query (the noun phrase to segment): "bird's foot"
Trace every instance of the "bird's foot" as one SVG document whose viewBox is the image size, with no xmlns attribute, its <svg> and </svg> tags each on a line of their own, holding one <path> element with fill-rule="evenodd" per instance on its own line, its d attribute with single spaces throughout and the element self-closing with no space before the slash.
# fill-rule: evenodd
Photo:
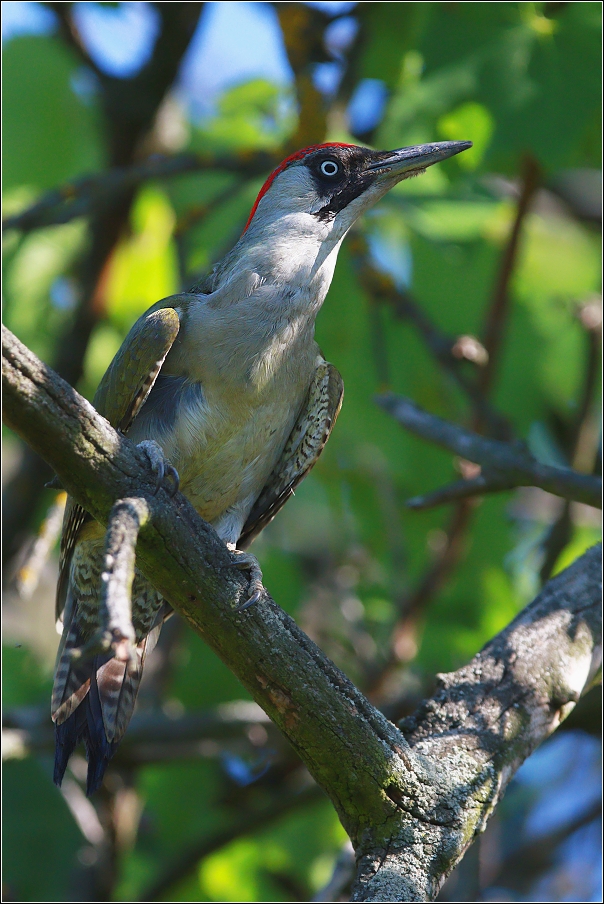
<svg viewBox="0 0 604 904">
<path fill-rule="evenodd" d="M 233 563 L 238 569 L 249 572 L 249 579 L 248 596 L 244 603 L 240 604 L 235 611 L 240 612 L 245 610 L 257 603 L 266 592 L 262 582 L 262 572 L 256 558 L 252 555 L 248 553 L 237 549 L 233 543 L 227 543 L 227 547 L 231 554 Z"/>
<path fill-rule="evenodd" d="M 153 440 L 144 440 L 137 444 L 137 448 L 144 452 L 150 462 L 156 481 L 155 492 L 156 494 L 162 486 L 173 497 L 179 489 L 179 476 L 177 471 L 171 464 L 165 456 L 161 446 Z"/>
</svg>

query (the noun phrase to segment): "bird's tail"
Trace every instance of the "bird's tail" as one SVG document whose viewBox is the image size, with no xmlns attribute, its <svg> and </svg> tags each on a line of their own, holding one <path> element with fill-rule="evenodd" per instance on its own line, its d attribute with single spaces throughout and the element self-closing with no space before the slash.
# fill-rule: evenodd
<svg viewBox="0 0 604 904">
<path fill-rule="evenodd" d="M 159 619 L 153 630 L 136 646 L 136 658 L 133 665 L 117 659 L 110 653 L 97 655 L 89 659 L 74 659 L 71 651 L 83 645 L 76 619 L 66 626 L 58 658 L 53 691 L 52 717 L 56 727 L 54 782 L 60 786 L 70 757 L 79 742 L 83 741 L 88 762 L 87 795 L 92 794 L 101 785 L 107 765 L 114 754 L 131 718 L 137 696 L 146 655 L 156 644 L 163 619 Z"/>
</svg>

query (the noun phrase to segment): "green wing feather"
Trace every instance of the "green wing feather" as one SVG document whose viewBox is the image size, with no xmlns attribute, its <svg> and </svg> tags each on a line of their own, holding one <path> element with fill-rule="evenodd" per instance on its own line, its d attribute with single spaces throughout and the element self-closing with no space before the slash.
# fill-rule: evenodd
<svg viewBox="0 0 604 904">
<path fill-rule="evenodd" d="M 148 397 L 167 355 L 175 340 L 180 328 L 179 314 L 172 306 L 158 309 L 151 308 L 133 326 L 102 379 L 93 400 L 94 407 L 117 429 L 125 433 Z"/>
<path fill-rule="evenodd" d="M 99 384 L 93 403 L 98 412 L 108 420 L 113 427 L 125 433 L 144 404 L 155 382 L 163 364 L 178 334 L 180 326 L 180 317 L 177 309 L 169 305 L 170 301 L 177 304 L 182 296 L 173 296 L 159 302 L 142 315 L 132 327 Z M 63 524 L 56 603 L 56 618 L 60 618 L 65 605 L 71 558 L 82 527 L 91 517 L 84 509 L 72 500 L 68 499 Z"/>
</svg>

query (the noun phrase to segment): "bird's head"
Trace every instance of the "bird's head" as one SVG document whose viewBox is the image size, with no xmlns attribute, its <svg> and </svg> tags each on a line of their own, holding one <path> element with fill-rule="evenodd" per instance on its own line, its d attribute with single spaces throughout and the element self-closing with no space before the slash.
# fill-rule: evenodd
<svg viewBox="0 0 604 904">
<path fill-rule="evenodd" d="M 309 233 L 320 234 L 323 239 L 329 234 L 332 241 L 339 242 L 358 217 L 400 181 L 423 172 L 428 167 L 472 147 L 471 141 L 447 141 L 402 148 L 391 151 L 377 151 L 354 145 L 331 143 L 307 147 L 286 158 L 267 179 L 259 193 L 244 230 L 260 234 L 285 229 L 292 230 L 301 236 Z"/>
</svg>

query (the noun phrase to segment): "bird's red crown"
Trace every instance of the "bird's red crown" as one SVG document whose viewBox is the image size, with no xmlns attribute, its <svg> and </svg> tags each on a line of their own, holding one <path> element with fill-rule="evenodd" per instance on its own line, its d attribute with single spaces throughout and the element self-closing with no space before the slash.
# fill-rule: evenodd
<svg viewBox="0 0 604 904">
<path fill-rule="evenodd" d="M 256 212 L 258 206 L 261 200 L 268 191 L 276 177 L 288 167 L 289 165 L 302 159 L 310 153 L 320 149 L 326 148 L 353 147 L 351 144 L 331 142 L 309 146 L 299 150 L 285 158 L 273 172 L 269 176 L 261 188 L 255 201 L 243 231 L 243 234 L 247 230 Z"/>
</svg>

